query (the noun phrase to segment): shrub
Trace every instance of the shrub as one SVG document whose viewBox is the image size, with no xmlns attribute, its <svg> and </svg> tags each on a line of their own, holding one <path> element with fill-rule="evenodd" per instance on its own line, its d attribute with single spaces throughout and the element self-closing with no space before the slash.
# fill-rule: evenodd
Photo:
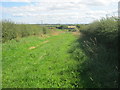
<svg viewBox="0 0 120 90">
<path fill-rule="evenodd" d="M 118 39 L 118 27 L 117 18 L 113 17 L 109 18 L 104 18 L 98 21 L 95 21 L 87 26 L 84 26 L 84 28 L 82 28 L 81 32 L 85 34 L 90 37 L 96 37 L 99 42 L 100 43 L 108 46 L 109 43 L 109 46 L 112 42 L 113 46 L 113 47 L 117 45 Z"/>
<path fill-rule="evenodd" d="M 83 87 L 88 88 L 92 87 L 93 89 L 94 87 L 101 88 L 117 88 L 118 86 L 118 49 L 118 44 L 117 46 L 118 40 L 118 36 L 119 38 L 118 31 L 118 27 L 117 18 L 113 17 L 109 18 L 104 18 L 98 21 L 95 21 L 88 25 L 85 25 L 81 26 L 81 37 L 80 37 L 76 46 L 74 46 L 73 55 L 76 60 L 83 61 L 82 59 L 84 59 L 84 62 L 81 64 L 79 64 L 78 71 L 80 71 L 81 75 L 80 73 L 81 84 L 83 84 Z M 83 53 L 84 52 L 86 56 L 86 58 L 82 58 L 81 60 L 81 50 L 80 50 L 81 48 Z"/>
<path fill-rule="evenodd" d="M 42 26 L 33 24 L 15 24 L 14 22 L 6 20 L 5 20 L 3 21 L 2 22 L 2 27 L 3 25 L 2 30 L 2 41 L 5 42 L 9 40 L 22 37 L 26 37 L 32 35 L 37 35 L 49 33 L 48 29 L 45 27 L 43 28 Z"/>
<path fill-rule="evenodd" d="M 67 29 L 69 27 L 66 25 L 62 25 L 58 28 L 61 29 Z"/>
</svg>

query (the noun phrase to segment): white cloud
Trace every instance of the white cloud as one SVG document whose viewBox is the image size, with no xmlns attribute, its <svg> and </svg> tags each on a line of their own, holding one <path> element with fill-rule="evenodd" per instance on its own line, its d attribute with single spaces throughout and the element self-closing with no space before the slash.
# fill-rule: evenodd
<svg viewBox="0 0 120 90">
<path fill-rule="evenodd" d="M 5 14 L 9 14 L 14 17 L 14 19 L 18 17 L 20 18 L 20 17 L 22 18 L 18 20 L 21 21 L 26 22 L 35 23 L 40 21 L 38 20 L 43 20 L 47 23 L 56 23 L 62 20 L 61 22 L 68 22 L 72 23 L 81 22 L 90 22 L 95 19 L 99 19 L 99 18 L 104 16 L 109 13 L 111 13 L 118 10 L 115 8 L 110 8 L 111 3 L 116 3 L 117 5 L 118 0 L 91 0 L 93 1 L 87 0 L 39 0 L 35 0 L 33 1 L 37 3 L 34 4 L 30 3 L 28 5 L 24 6 L 6 7 L 3 6 L 3 17 Z M 32 2 L 33 0 L 10 0 L 8 1 L 11 2 Z M 97 7 L 101 7 L 100 10 L 97 10 Z M 2 0 L 4 2 L 9 0 L 7 0 Z"/>
</svg>

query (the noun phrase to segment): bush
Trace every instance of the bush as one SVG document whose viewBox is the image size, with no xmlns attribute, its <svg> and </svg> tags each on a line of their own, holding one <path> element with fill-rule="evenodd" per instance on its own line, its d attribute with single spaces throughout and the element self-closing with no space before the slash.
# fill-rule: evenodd
<svg viewBox="0 0 120 90">
<path fill-rule="evenodd" d="M 76 26 L 79 30 L 81 26 L 78 24 Z"/>
<path fill-rule="evenodd" d="M 110 18 L 104 18 L 99 21 L 95 21 L 92 23 L 86 26 L 83 27 L 85 28 L 82 28 L 81 32 L 85 34 L 90 37 L 96 37 L 99 42 L 100 43 L 105 45 L 109 47 L 110 44 L 114 44 L 112 45 L 113 47 L 117 45 L 118 39 L 118 27 L 117 18 L 113 17 Z"/>
<path fill-rule="evenodd" d="M 81 36 L 78 41 L 76 45 L 75 47 L 74 45 L 73 55 L 76 60 L 82 61 L 82 63 L 79 64 L 78 71 L 80 71 L 81 74 L 80 75 L 81 84 L 83 84 L 83 87 L 92 88 L 117 88 L 118 86 L 118 49 L 118 36 L 119 38 L 118 31 L 118 27 L 117 18 L 113 17 L 109 18 L 104 18 L 98 21 L 94 21 L 94 22 L 88 25 L 85 25 L 81 26 Z M 81 59 L 81 48 L 83 53 L 84 52 L 85 53 L 84 58 L 82 56 L 82 59 Z M 83 59 L 85 61 L 81 60 Z M 86 54 L 86 58 L 85 56 Z"/>
<path fill-rule="evenodd" d="M 47 28 L 45 27 L 43 27 L 43 34 L 47 34 Z"/>
<path fill-rule="evenodd" d="M 69 27 L 66 25 L 62 25 L 58 28 L 61 29 L 67 29 Z"/>
<path fill-rule="evenodd" d="M 39 26 L 41 25 L 27 24 L 16 24 L 13 22 L 7 20 L 3 20 L 5 21 L 2 21 L 2 27 L 3 25 L 2 30 L 2 41 L 5 42 L 9 40 L 22 37 L 26 37 L 32 35 L 37 35 L 49 33 L 48 29 L 45 27 Z"/>
</svg>

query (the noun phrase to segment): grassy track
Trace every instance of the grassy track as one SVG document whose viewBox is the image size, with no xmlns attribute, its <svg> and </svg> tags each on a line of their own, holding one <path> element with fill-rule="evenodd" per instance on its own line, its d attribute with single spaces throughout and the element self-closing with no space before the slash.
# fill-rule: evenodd
<svg viewBox="0 0 120 90">
<path fill-rule="evenodd" d="M 62 33 L 62 34 L 45 38 L 41 38 L 33 36 L 24 38 L 17 42 L 14 40 L 7 42 L 3 44 L 3 62 L 2 60 L 3 68 L 2 80 L 3 88 L 11 88 L 16 87 L 29 88 L 60 88 L 58 87 L 65 88 L 71 88 L 78 87 L 78 84 L 79 80 L 77 76 L 78 76 L 79 72 L 75 71 L 77 70 L 78 61 L 74 60 L 70 57 L 70 53 L 68 52 L 71 47 L 72 44 L 76 39 L 77 38 L 70 33 Z"/>
</svg>

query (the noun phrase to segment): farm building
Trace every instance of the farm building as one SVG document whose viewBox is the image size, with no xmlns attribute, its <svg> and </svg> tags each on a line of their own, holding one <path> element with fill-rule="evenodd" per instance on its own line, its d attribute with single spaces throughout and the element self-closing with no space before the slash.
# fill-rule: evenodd
<svg viewBox="0 0 120 90">
<path fill-rule="evenodd" d="M 78 31 L 78 30 L 76 26 L 68 26 L 68 31 L 70 31 L 74 32 Z"/>
<path fill-rule="evenodd" d="M 68 29 L 76 29 L 76 26 L 68 26 Z"/>
</svg>

